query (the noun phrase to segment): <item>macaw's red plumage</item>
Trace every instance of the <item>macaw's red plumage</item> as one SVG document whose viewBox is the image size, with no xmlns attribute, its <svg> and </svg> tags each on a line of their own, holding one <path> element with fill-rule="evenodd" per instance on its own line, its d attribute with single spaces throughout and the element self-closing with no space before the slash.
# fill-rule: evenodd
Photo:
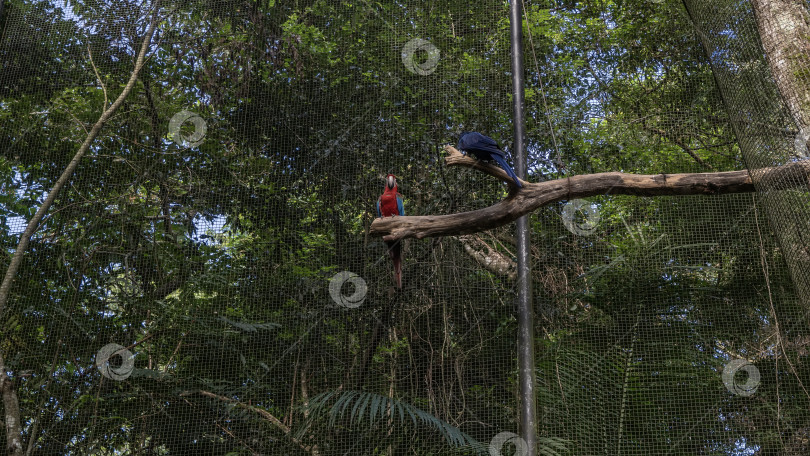
<svg viewBox="0 0 810 456">
<path fill-rule="evenodd" d="M 378 217 L 401 216 L 405 215 L 401 196 L 398 192 L 396 178 L 393 174 L 387 174 L 384 193 L 378 199 L 376 207 Z M 401 259 L 401 245 L 399 241 L 390 242 L 386 241 L 389 250 L 389 254 L 394 265 L 395 277 L 397 288 L 401 288 L 402 282 Z"/>
</svg>

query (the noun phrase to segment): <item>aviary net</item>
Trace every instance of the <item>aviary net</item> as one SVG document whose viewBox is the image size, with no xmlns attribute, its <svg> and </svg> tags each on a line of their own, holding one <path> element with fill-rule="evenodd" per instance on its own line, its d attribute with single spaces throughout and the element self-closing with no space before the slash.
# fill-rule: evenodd
<svg viewBox="0 0 810 456">
<path fill-rule="evenodd" d="M 462 131 L 477 131 L 495 140 L 515 166 L 508 2 L 327 0 L 0 0 L 0 270 L 7 279 L 0 291 L 0 443 L 8 454 L 21 455 L 655 455 L 804 455 L 810 453 L 810 330 L 810 252 L 804 233 L 810 231 L 807 163 L 810 132 L 810 8 L 806 0 L 724 0 L 528 1 L 522 2 L 529 182 L 518 192 L 492 170 L 454 155 Z M 528 448 L 521 429 L 517 349 L 515 224 L 476 229 L 496 217 L 500 201 L 540 201 L 540 185 L 585 185 L 611 171 L 641 176 L 631 189 L 613 173 L 605 190 L 544 201 L 530 216 L 538 448 Z M 471 213 L 472 222 L 445 235 L 423 237 L 415 232 L 384 238 L 379 227 L 432 221 L 401 218 L 387 175 L 394 174 L 405 217 Z M 394 252 L 401 258 L 401 288 L 395 279 Z"/>
</svg>

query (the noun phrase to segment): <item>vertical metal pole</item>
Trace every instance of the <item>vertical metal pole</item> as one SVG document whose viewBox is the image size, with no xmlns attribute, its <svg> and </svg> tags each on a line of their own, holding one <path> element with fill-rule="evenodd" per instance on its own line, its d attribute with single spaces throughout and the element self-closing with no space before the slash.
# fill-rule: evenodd
<svg viewBox="0 0 810 456">
<path fill-rule="evenodd" d="M 527 456 L 535 456 L 537 449 L 537 423 L 536 412 L 534 338 L 534 313 L 532 303 L 532 294 L 530 266 L 530 239 L 527 215 L 517 220 L 517 254 L 518 276 L 517 282 L 518 298 L 517 306 L 518 316 L 518 349 L 520 400 L 520 432 L 528 447 Z M 514 113 L 514 137 L 513 156 L 515 161 L 516 175 L 525 180 L 527 169 L 527 162 L 525 138 L 524 95 L 524 70 L 523 61 L 521 0 L 510 0 L 511 58 Z"/>
</svg>

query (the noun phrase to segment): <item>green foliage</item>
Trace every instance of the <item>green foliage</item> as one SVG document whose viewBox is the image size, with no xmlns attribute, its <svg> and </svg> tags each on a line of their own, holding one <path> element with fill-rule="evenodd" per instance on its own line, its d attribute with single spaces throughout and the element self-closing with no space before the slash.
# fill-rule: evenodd
<svg viewBox="0 0 810 456">
<path fill-rule="evenodd" d="M 20 396 L 26 439 L 37 454 L 483 454 L 494 435 L 519 428 L 513 281 L 474 260 L 457 238 L 404 242 L 404 291 L 394 294 L 386 245 L 367 236 L 384 173 L 395 172 L 410 215 L 445 214 L 485 207 L 507 195 L 502 184 L 479 172 L 444 167 L 441 146 L 457 140 L 457 128 L 484 131 L 512 152 L 512 115 L 507 2 L 436 2 L 194 0 L 172 3 L 135 90 L 107 124 L 34 237 L 0 323 L 0 346 Z M 751 196 L 640 198 L 607 194 L 588 199 L 601 216 L 592 235 L 574 235 L 561 221 L 564 203 L 538 211 L 531 219 L 533 285 L 535 293 L 540 454 L 767 454 L 790 454 L 809 429 L 803 314 L 785 263 L 785 245 L 776 244 L 763 209 Z M 744 168 L 737 142 L 705 51 L 679 1 L 526 1 L 524 22 L 530 181 L 609 171 L 658 174 Z M 129 76 L 134 52 L 148 20 L 140 1 L 12 1 L 0 46 L 0 237 L 6 265 L 24 224 L 77 149 L 107 100 L 114 99 Z M 753 360 L 763 376 L 755 400 L 731 395 L 720 377 L 727 360 L 744 356 Z M 95 366 L 97 351 L 110 342 L 132 348 L 136 369 L 121 382 L 104 377 Z M 329 293 L 330 279 L 341 270 L 355 272 L 366 284 L 365 300 L 359 308 L 340 307 Z M 402 63 L 402 50 L 417 37 L 436 45 L 441 59 L 430 74 L 415 74 Z M 169 120 L 182 111 L 197 113 L 207 126 L 204 140 L 191 148 L 174 142 Z M 508 227 L 480 235 L 492 250 L 514 261 L 514 240 Z M 732 63 L 764 78 L 762 62 L 738 51 Z M 723 1 L 716 14 L 747 14 L 745 7 Z M 800 209 L 803 191 L 778 195 Z M 724 35 L 721 50 L 732 49 L 738 36 Z M 796 230 L 787 246 L 802 245 L 803 230 Z"/>
</svg>

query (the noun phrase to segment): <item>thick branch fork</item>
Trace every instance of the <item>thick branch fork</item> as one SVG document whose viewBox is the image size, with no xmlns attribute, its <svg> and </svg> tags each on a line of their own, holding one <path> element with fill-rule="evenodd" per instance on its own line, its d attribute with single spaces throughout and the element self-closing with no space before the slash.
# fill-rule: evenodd
<svg viewBox="0 0 810 456">
<path fill-rule="evenodd" d="M 541 207 L 560 201 L 602 195 L 670 196 L 679 195 L 713 195 L 755 192 L 754 181 L 783 182 L 785 188 L 807 182 L 810 169 L 810 160 L 773 168 L 767 168 L 751 171 L 747 170 L 723 172 L 641 175 L 612 172 L 583 175 L 536 183 L 521 181 L 523 188 L 517 189 L 507 174 L 500 168 L 463 155 L 452 146 L 446 146 L 447 155 L 445 162 L 447 166 L 464 166 L 479 170 L 511 184 L 509 197 L 495 204 L 479 210 L 448 215 L 438 215 L 391 217 L 375 219 L 370 228 L 370 235 L 381 236 L 387 241 L 409 238 L 417 238 L 464 235 L 492 229 L 509 223 Z"/>
</svg>

